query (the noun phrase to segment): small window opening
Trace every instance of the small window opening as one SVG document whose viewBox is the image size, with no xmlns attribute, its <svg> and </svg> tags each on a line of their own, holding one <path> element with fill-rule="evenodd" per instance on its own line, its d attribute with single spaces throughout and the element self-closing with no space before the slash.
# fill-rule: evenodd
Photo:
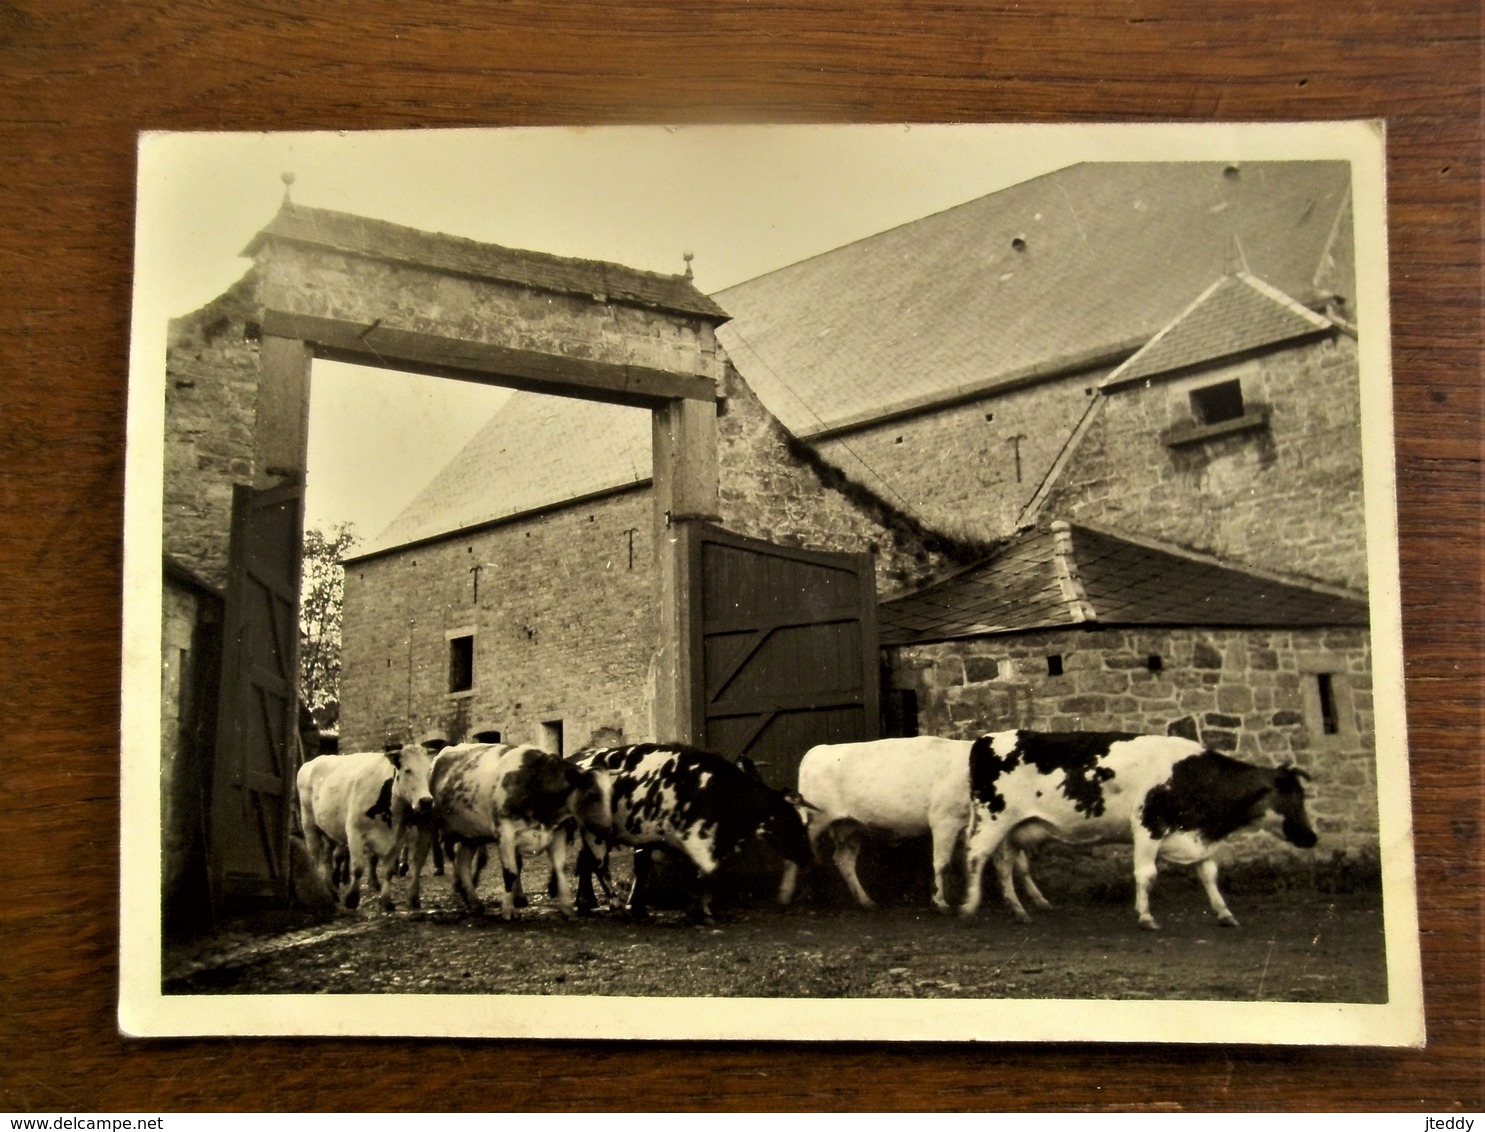
<svg viewBox="0 0 1485 1132">
<path fill-rule="evenodd" d="M 1208 425 L 1241 418 L 1245 413 L 1240 380 L 1232 380 L 1193 390 L 1190 394 L 1190 403 L 1193 416 L 1199 424 Z"/>
<path fill-rule="evenodd" d="M 994 420 L 994 412 L 986 412 L 985 415 L 985 421 L 990 422 Z"/>
<path fill-rule="evenodd" d="M 1012 249 L 1018 252 L 1024 251 L 1027 246 L 1027 242 L 1023 237 L 1017 236 L 1011 242 Z"/>
<path fill-rule="evenodd" d="M 1146 666 L 1149 672 L 1160 672 L 1163 668 L 1163 660 L 1161 656 L 1157 654 L 1151 654 L 1147 657 Z"/>
<path fill-rule="evenodd" d="M 1048 676 L 1063 676 L 1064 669 L 1062 656 L 1059 654 L 1053 654 L 1046 656 Z"/>
<path fill-rule="evenodd" d="M 542 747 L 550 753 L 560 756 L 565 755 L 564 744 L 564 725 L 561 719 L 543 722 L 541 726 L 542 732 Z"/>
<path fill-rule="evenodd" d="M 1327 735 L 1339 734 L 1339 719 L 1332 673 L 1318 673 L 1316 677 L 1319 699 L 1322 728 L 1322 732 Z"/>
<path fill-rule="evenodd" d="M 451 638 L 449 642 L 449 692 L 470 691 L 473 686 L 474 648 L 474 639 L 472 635 Z"/>
<path fill-rule="evenodd" d="M 902 444 L 904 440 L 903 436 L 900 435 L 894 438 L 894 444 Z"/>
</svg>

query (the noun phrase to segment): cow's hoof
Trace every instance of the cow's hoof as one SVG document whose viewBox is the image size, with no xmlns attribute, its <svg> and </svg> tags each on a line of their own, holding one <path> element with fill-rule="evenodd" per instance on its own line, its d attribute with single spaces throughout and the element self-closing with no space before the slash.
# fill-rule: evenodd
<svg viewBox="0 0 1485 1132">
<path fill-rule="evenodd" d="M 1150 931 L 1159 931 L 1161 926 L 1152 918 L 1147 917 L 1140 919 L 1139 924 L 1140 928 Z"/>
<path fill-rule="evenodd" d="M 345 907 L 349 910 L 355 911 L 358 907 L 360 902 L 360 892 L 352 891 L 345 896 Z"/>
<path fill-rule="evenodd" d="M 1237 929 L 1241 926 L 1234 916 L 1228 914 L 1223 916 L 1218 916 L 1218 923 L 1220 926 Z"/>
<path fill-rule="evenodd" d="M 421 900 L 419 896 L 413 896 L 409 898 L 409 908 L 413 910 L 417 910 L 421 909 Z"/>
<path fill-rule="evenodd" d="M 961 908 L 958 913 L 958 917 L 962 920 L 967 921 L 974 920 L 977 916 L 977 909 L 971 908 Z"/>
<path fill-rule="evenodd" d="M 1013 913 L 1014 919 L 1021 924 L 1028 925 L 1034 922 L 1033 917 L 1028 913 L 1023 910 Z"/>
</svg>

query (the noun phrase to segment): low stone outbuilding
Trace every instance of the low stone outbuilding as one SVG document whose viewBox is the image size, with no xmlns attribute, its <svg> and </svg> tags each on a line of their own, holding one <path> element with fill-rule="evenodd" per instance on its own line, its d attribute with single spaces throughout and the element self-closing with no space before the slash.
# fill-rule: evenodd
<svg viewBox="0 0 1485 1132">
<path fill-rule="evenodd" d="M 1046 529 L 1025 532 L 988 561 L 921 591 L 882 603 L 879 613 L 884 659 L 901 730 L 963 738 L 1010 728 L 1084 729 L 1182 735 L 1248 761 L 1266 765 L 1293 763 L 1311 774 L 1312 815 L 1328 849 L 1353 855 L 1375 853 L 1377 809 L 1368 610 L 1364 595 L 1244 568 L 1174 547 L 1056 521 Z M 1272 839 L 1253 839 L 1246 852 L 1293 853 Z"/>
</svg>

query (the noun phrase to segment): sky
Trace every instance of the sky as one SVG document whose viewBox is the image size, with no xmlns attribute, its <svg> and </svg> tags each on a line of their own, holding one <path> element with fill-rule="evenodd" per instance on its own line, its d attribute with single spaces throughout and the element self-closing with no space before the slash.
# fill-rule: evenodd
<svg viewBox="0 0 1485 1132">
<path fill-rule="evenodd" d="M 341 211 L 475 240 L 669 273 L 683 272 L 689 251 L 697 287 L 707 294 L 1080 160 L 1198 159 L 1265 154 L 1267 131 L 1256 140 L 1239 127 L 880 126 L 634 127 L 288 133 L 156 133 L 140 137 L 132 372 L 162 374 L 166 323 L 209 302 L 248 270 L 240 252 L 277 211 L 287 188 L 296 204 Z M 368 540 L 380 531 L 491 416 L 508 395 L 505 390 L 316 361 L 312 374 L 306 523 L 321 528 L 348 521 Z"/>
</svg>

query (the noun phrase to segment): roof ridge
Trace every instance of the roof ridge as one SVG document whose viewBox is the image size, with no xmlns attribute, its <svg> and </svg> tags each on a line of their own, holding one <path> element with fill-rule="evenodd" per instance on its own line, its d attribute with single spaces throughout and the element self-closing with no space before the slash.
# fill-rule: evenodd
<svg viewBox="0 0 1485 1132">
<path fill-rule="evenodd" d="M 1073 623 L 1093 622 L 1098 620 L 1098 615 L 1089 598 L 1078 571 L 1070 525 L 1065 521 L 1058 520 L 1050 524 L 1053 546 L 1053 559 L 1054 571 Z"/>
</svg>

